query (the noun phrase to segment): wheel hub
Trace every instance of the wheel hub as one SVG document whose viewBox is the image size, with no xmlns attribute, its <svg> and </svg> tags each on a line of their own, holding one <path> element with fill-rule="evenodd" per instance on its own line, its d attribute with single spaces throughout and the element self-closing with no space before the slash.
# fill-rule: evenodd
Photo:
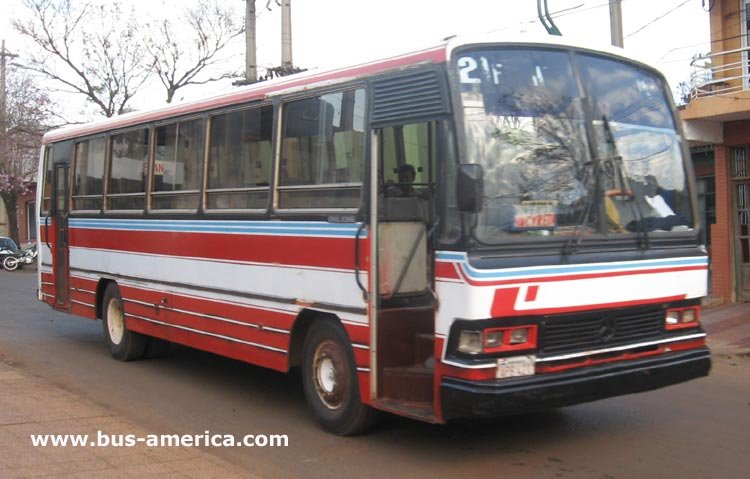
<svg viewBox="0 0 750 479">
<path fill-rule="evenodd" d="M 112 298 L 109 302 L 107 308 L 107 325 L 110 339 L 114 344 L 119 345 L 122 341 L 125 329 L 123 312 L 119 302 L 116 298 Z"/>
<path fill-rule="evenodd" d="M 343 354 L 344 354 L 339 345 L 332 341 L 324 341 L 316 347 L 313 364 L 313 375 L 317 394 L 323 404 L 329 409 L 334 410 L 341 408 L 344 403 L 345 393 L 348 381 Z"/>
</svg>

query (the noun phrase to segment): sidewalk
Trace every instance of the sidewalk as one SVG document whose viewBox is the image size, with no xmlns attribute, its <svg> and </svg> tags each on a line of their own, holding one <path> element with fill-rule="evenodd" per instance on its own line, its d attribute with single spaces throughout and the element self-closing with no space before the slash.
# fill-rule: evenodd
<svg viewBox="0 0 750 479">
<path fill-rule="evenodd" d="M 750 303 L 736 303 L 721 306 L 703 309 L 700 321 L 708 336 L 708 343 L 714 355 L 733 355 L 750 356 Z"/>
<path fill-rule="evenodd" d="M 154 448 L 141 444 L 131 447 L 33 447 L 29 434 L 87 434 L 95 438 L 98 430 L 108 434 L 133 434 L 143 437 L 156 431 L 145 431 L 133 423 L 84 398 L 63 389 L 46 380 L 34 377 L 0 354 L 0 477 L 5 479 L 36 478 L 134 478 L 154 479 L 159 478 L 242 478 L 251 477 L 234 470 L 231 465 L 197 448 L 166 447 Z"/>
</svg>

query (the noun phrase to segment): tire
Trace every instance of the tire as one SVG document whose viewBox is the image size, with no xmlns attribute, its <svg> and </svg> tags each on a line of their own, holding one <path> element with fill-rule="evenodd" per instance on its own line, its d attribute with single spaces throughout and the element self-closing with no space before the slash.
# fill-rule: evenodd
<svg viewBox="0 0 750 479">
<path fill-rule="evenodd" d="M 332 433 L 344 436 L 363 433 L 373 425 L 376 417 L 376 411 L 361 402 L 356 367 L 351 346 L 343 329 L 338 323 L 328 320 L 322 320 L 314 323 L 306 336 L 303 349 L 303 360 L 302 369 L 304 390 L 307 402 L 316 420 L 323 428 Z"/>
<path fill-rule="evenodd" d="M 142 358 L 146 349 L 147 337 L 138 333 L 127 330 L 125 323 L 125 314 L 119 289 L 115 283 L 110 283 L 106 288 L 103 299 L 103 329 L 105 341 L 112 356 L 116 359 L 122 361 L 129 361 Z"/>
<path fill-rule="evenodd" d="M 147 343 L 145 349 L 144 357 L 149 359 L 153 359 L 162 358 L 167 356 L 171 353 L 172 347 L 172 343 L 166 340 L 154 337 L 147 337 Z"/>
<path fill-rule="evenodd" d="M 19 266 L 21 261 L 17 258 L 9 255 L 4 258 L 2 264 L 3 268 L 9 271 L 13 271 L 17 269 Z"/>
</svg>

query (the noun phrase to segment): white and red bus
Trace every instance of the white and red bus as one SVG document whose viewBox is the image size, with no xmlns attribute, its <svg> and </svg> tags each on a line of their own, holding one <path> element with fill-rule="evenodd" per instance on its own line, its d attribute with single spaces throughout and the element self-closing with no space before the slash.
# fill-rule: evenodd
<svg viewBox="0 0 750 479">
<path fill-rule="evenodd" d="M 44 137 L 39 191 L 41 254 L 38 298 L 58 310 L 102 321 L 107 346 L 117 360 L 135 360 L 166 340 L 283 372 L 301 366 L 306 398 L 317 421 L 334 434 L 352 434 L 366 429 L 378 409 L 438 424 L 459 418 L 496 416 L 556 407 L 653 389 L 708 375 L 711 360 L 699 319 L 701 297 L 706 295 L 707 255 L 701 242 L 690 156 L 663 75 L 617 50 L 593 50 L 555 40 L 512 42 L 483 38 L 451 41 L 399 56 L 330 71 L 314 71 L 248 86 L 225 95 L 50 132 Z"/>
</svg>

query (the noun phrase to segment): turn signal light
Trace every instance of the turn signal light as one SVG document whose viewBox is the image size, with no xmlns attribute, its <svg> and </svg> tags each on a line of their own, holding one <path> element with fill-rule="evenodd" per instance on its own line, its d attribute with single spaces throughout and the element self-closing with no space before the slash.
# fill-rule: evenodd
<svg viewBox="0 0 750 479">
<path fill-rule="evenodd" d="M 496 328 L 484 330 L 484 352 L 490 353 L 493 352 L 502 352 L 532 349 L 536 348 L 537 344 L 537 325 L 524 325 L 504 328 Z"/>
<path fill-rule="evenodd" d="M 460 333 L 457 347 L 459 351 L 468 354 L 473 354 L 503 352 L 522 350 L 535 349 L 537 345 L 537 325 L 525 325 L 523 326 L 515 326 L 503 328 L 495 328 L 483 330 L 462 330 Z"/>
<path fill-rule="evenodd" d="M 699 324 L 699 306 L 691 306 L 693 307 L 668 309 L 665 316 L 665 329 L 670 330 L 695 327 Z"/>
</svg>

